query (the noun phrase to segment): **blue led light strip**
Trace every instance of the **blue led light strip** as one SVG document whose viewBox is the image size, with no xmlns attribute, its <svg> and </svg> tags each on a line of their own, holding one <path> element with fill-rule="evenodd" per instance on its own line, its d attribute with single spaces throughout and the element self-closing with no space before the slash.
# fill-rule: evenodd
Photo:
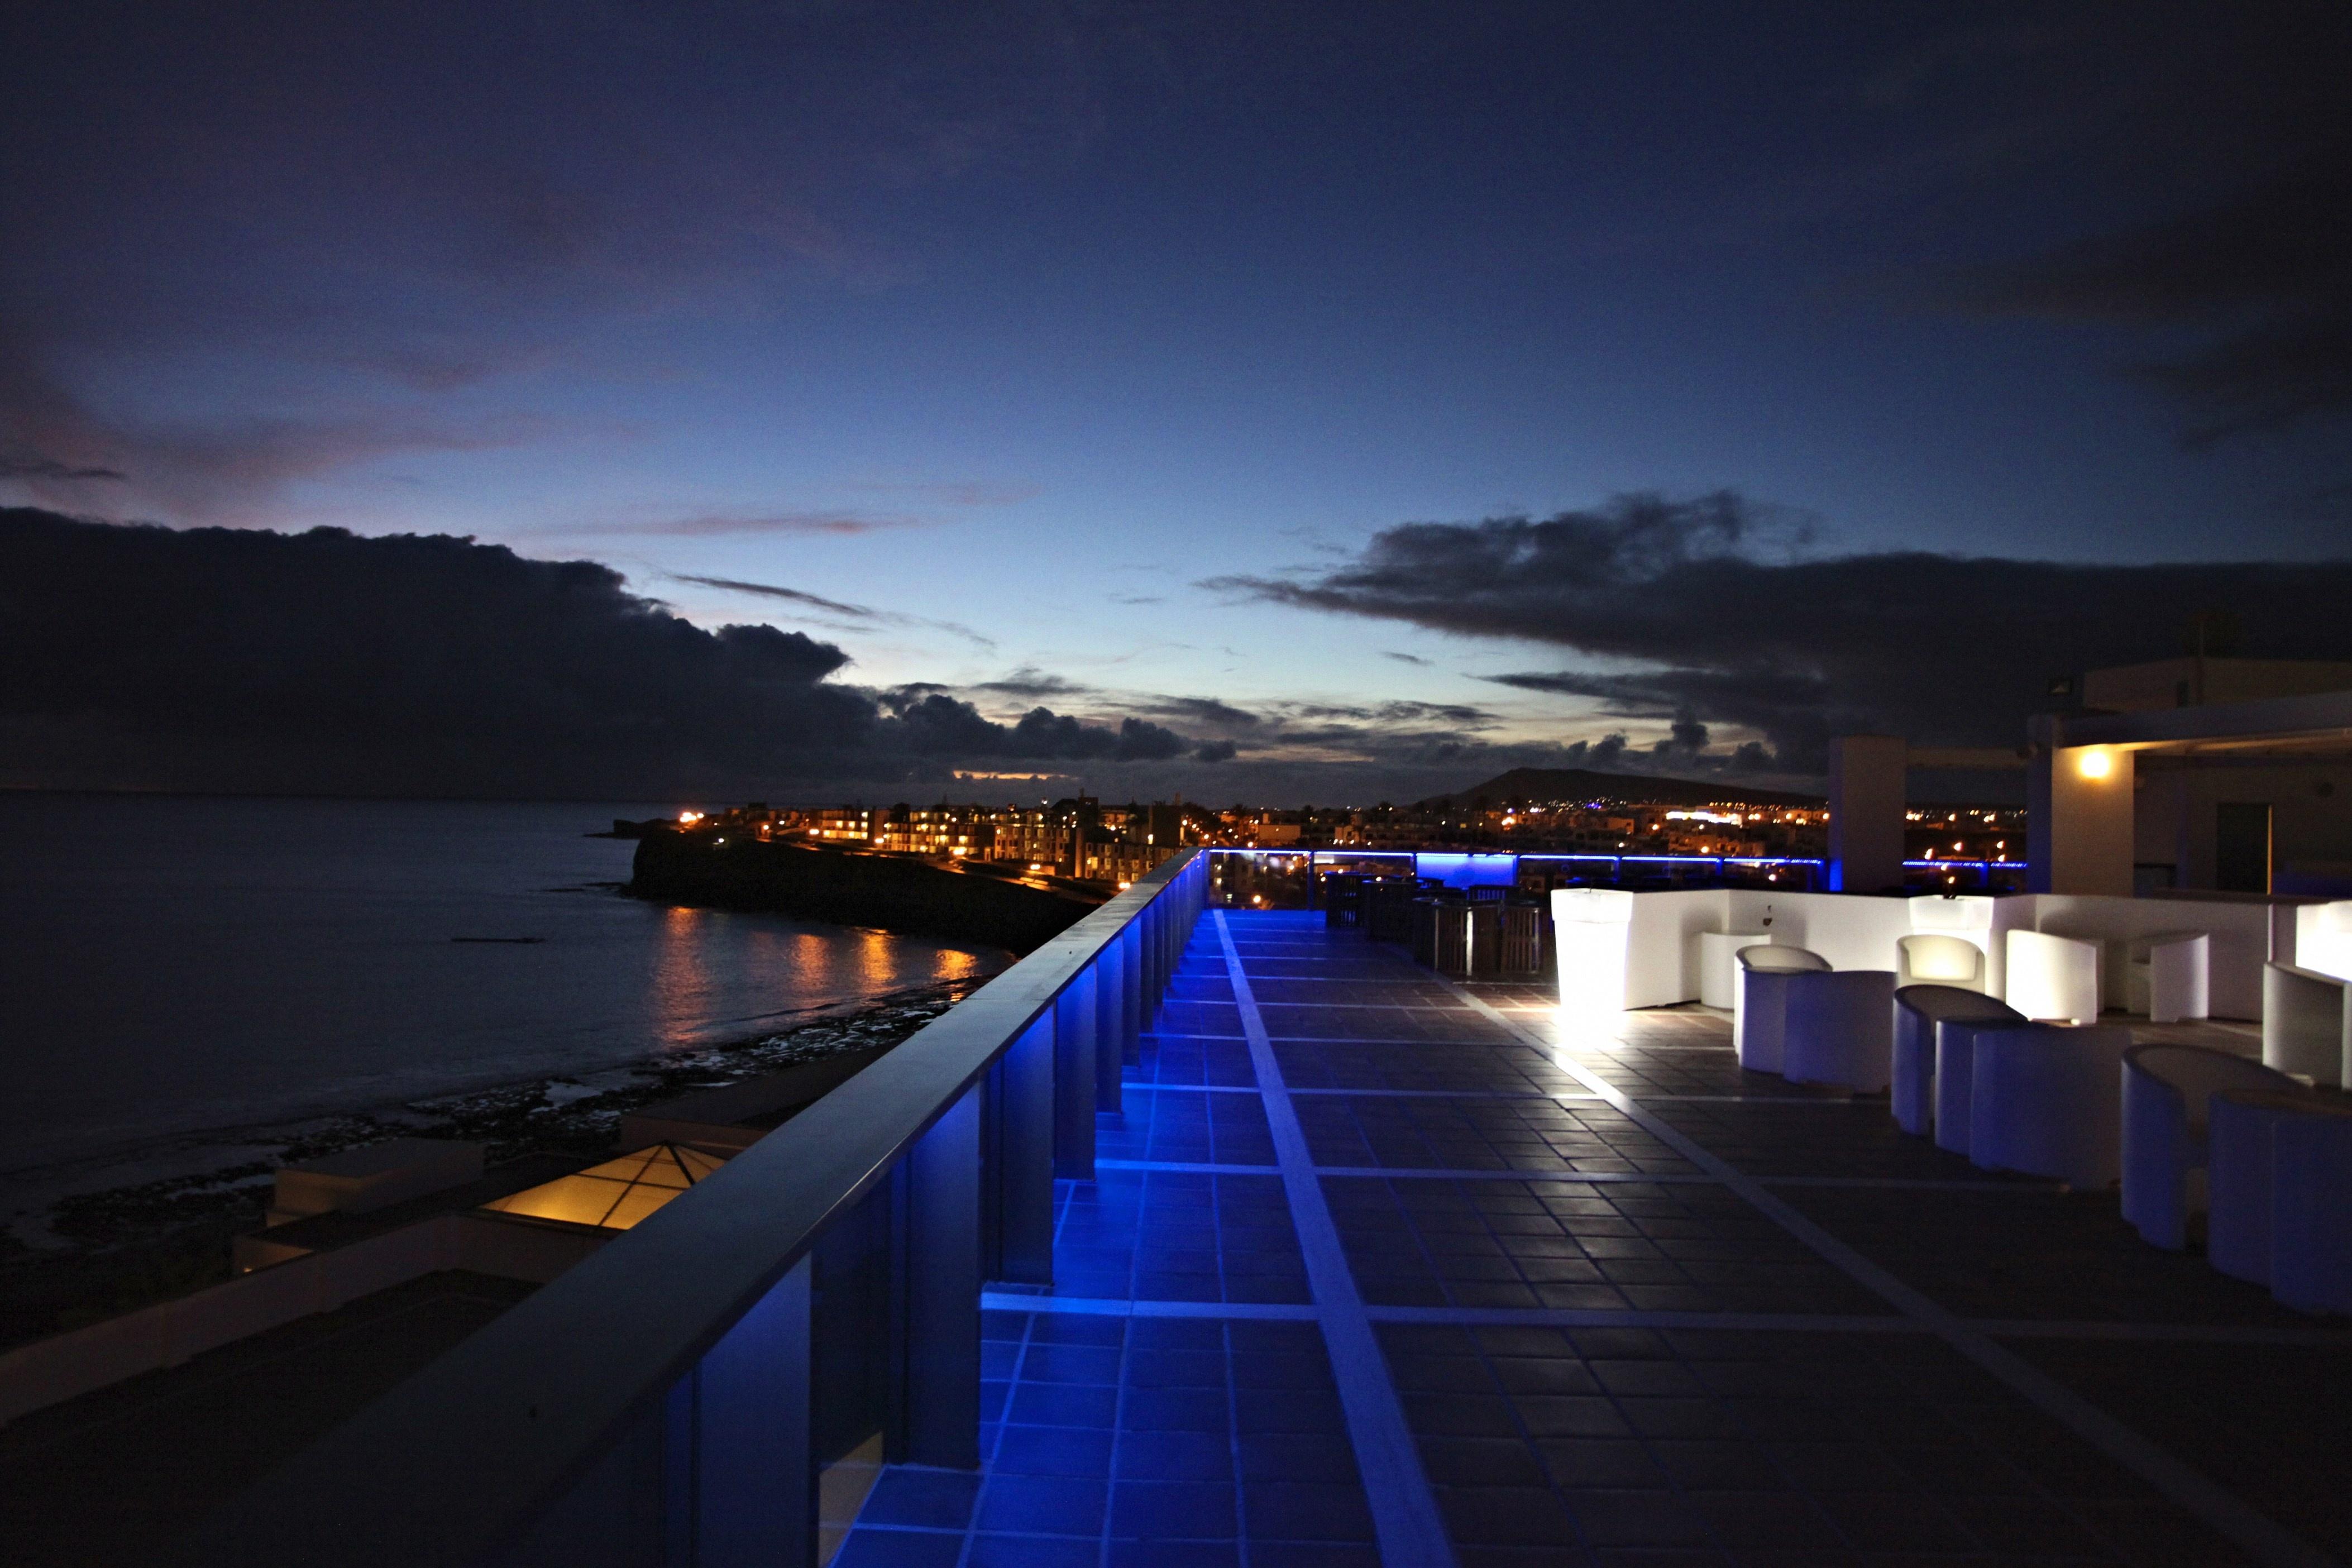
<svg viewBox="0 0 2352 1568">
<path fill-rule="evenodd" d="M 1276 1156 L 1382 1558 L 1392 1568 L 1444 1568 L 1456 1561 L 1369 1317 L 1348 1264 L 1297 1115 L 1248 983 L 1223 910 L 1213 910 L 1214 922 L 1251 1053 Z"/>
</svg>

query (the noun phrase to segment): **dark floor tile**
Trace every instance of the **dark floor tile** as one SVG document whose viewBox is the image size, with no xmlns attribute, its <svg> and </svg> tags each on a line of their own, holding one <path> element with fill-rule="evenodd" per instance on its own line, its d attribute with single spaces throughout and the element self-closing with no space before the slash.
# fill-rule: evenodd
<svg viewBox="0 0 2352 1568">
<path fill-rule="evenodd" d="M 968 1523 L 981 1480 L 978 1473 L 899 1467 L 887 1468 L 877 1480 L 859 1516 L 861 1524 L 961 1530 Z"/>
<path fill-rule="evenodd" d="M 970 1555 L 965 1561 L 966 1568 L 1098 1568 L 1101 1549 L 1099 1540 L 1057 1539 L 1030 1535 L 1001 1535 L 982 1533 L 972 1537 Z"/>
<path fill-rule="evenodd" d="M 1031 1426 L 1107 1427 L 1112 1426 L 1118 1405 L 1118 1392 L 1116 1388 L 1069 1384 L 1032 1384 L 1024 1383 L 1013 1389 L 1003 1417 L 1010 1423 Z"/>
<path fill-rule="evenodd" d="M 1108 1568 L 1238 1568 L 1241 1561 L 1238 1545 L 1233 1541 L 1154 1540 L 1130 1540 L 1113 1538 L 1108 1543 Z"/>
<path fill-rule="evenodd" d="M 1358 1542 L 1372 1541 L 1374 1534 L 1370 1511 L 1360 1487 L 1351 1483 L 1264 1482 L 1248 1484 L 1244 1489 L 1244 1521 L 1251 1538 Z"/>
<path fill-rule="evenodd" d="M 1687 1499 L 1671 1490 L 1574 1489 L 1563 1493 L 1581 1535 L 1592 1547 L 1692 1545 L 1706 1543 L 1713 1539 L 1705 1519 Z"/>
<path fill-rule="evenodd" d="M 1268 1541 L 1252 1537 L 1248 1546 L 1251 1568 L 1385 1568 L 1376 1546 L 1349 1542 Z"/>
<path fill-rule="evenodd" d="M 1110 1533 L 1117 1538 L 1221 1540 L 1236 1538 L 1239 1534 L 1235 1489 L 1233 1486 L 1193 1482 L 1120 1481 L 1112 1489 Z"/>
<path fill-rule="evenodd" d="M 961 1534 L 877 1528 L 862 1525 L 849 1533 L 833 1561 L 832 1568 L 955 1568 L 961 1557 L 964 1537 Z"/>
<path fill-rule="evenodd" d="M 1807 1498 L 1789 1492 L 1700 1492 L 1691 1496 L 1716 1536 L 1736 1552 L 1744 1553 L 1748 1548 L 1817 1551 L 1839 1550 L 1843 1544 L 1829 1520 Z"/>
<path fill-rule="evenodd" d="M 1228 1432 L 1231 1417 L 1229 1399 L 1223 1388 L 1129 1388 L 1118 1417 L 1121 1431 L 1145 1433 L 1160 1431 Z"/>
<path fill-rule="evenodd" d="M 982 1492 L 975 1524 L 980 1531 L 1100 1537 L 1108 1483 L 1097 1479 L 1058 1477 L 998 1476 L 992 1477 Z"/>
<path fill-rule="evenodd" d="M 1572 1521 L 1560 1499 L 1547 1488 L 1468 1488 L 1437 1487 L 1437 1500 L 1450 1536 L 1460 1546 L 1569 1547 L 1579 1544 Z"/>
<path fill-rule="evenodd" d="M 1234 1474 L 1234 1458 L 1230 1438 L 1224 1431 L 1129 1431 L 1120 1436 L 1115 1459 L 1115 1474 L 1119 1480 L 1204 1481 L 1231 1482 Z"/>
<path fill-rule="evenodd" d="M 988 1466 L 992 1474 L 1065 1476 L 1098 1479 L 1108 1475 L 1112 1459 L 1113 1434 L 1106 1428 L 1006 1426 L 1003 1429 Z"/>
<path fill-rule="evenodd" d="M 1358 1471 L 1351 1446 L 1342 1435 L 1258 1433 L 1242 1436 L 1238 1443 L 1239 1474 L 1244 1481 L 1307 1481 L 1357 1484 Z"/>
<path fill-rule="evenodd" d="M 1547 1481 L 1529 1447 L 1518 1437 L 1423 1436 L 1417 1444 L 1425 1473 L 1432 1483 L 1454 1486 L 1542 1486 Z"/>
</svg>

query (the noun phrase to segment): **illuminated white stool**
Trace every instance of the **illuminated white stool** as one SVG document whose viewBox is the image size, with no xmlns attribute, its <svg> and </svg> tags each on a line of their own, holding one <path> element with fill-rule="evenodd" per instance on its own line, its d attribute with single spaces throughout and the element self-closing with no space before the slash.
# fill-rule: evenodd
<svg viewBox="0 0 2352 1568">
<path fill-rule="evenodd" d="M 1967 938 L 1939 933 L 1916 933 L 1897 938 L 1897 987 L 1928 984 L 1980 993 L 1986 989 L 1986 957 L 1983 949 Z"/>
<path fill-rule="evenodd" d="M 2301 1098 L 2225 1090 L 2211 1097 L 2208 1133 L 2208 1261 L 2217 1271 L 2267 1287 L 2273 1283 L 2273 1226 L 2275 1192 L 2274 1131 L 2280 1121 L 2300 1111 L 2308 1102 Z"/>
<path fill-rule="evenodd" d="M 1948 1019 L 1996 1023 L 2022 1023 L 2028 1021 L 2007 1005 L 1980 992 L 1937 984 L 1900 985 L 1894 994 L 1891 1074 L 1891 1110 L 1899 1127 L 1907 1134 L 1926 1135 L 1935 1123 L 1938 1024 Z"/>
<path fill-rule="evenodd" d="M 2210 936 L 2203 932 L 2153 933 L 2132 939 L 2127 945 L 2127 977 L 2130 1011 L 2145 1014 L 2152 1022 L 2166 1023 L 2209 1017 Z"/>
<path fill-rule="evenodd" d="M 2352 1110 L 2315 1101 L 2273 1124 L 2272 1289 L 2280 1303 L 2297 1310 L 2352 1314 Z"/>
<path fill-rule="evenodd" d="M 2095 1023 L 2100 1012 L 2102 949 L 2097 942 L 2013 929 L 2006 934 L 2007 970 L 2004 999 L 2031 1020 Z"/>
<path fill-rule="evenodd" d="M 2263 985 L 2263 1059 L 2266 1066 L 2323 1084 L 2340 1086 L 2346 1082 L 2347 1065 L 2352 1065 L 2352 985 L 2334 975 L 2274 962 L 2265 963 Z"/>
<path fill-rule="evenodd" d="M 2120 1173 L 2120 1072 L 2123 1055 L 2134 1043 L 2128 1028 L 2099 1026 L 2071 1027 L 2032 1024 L 1980 1031 L 1974 1037 L 1968 1156 L 1979 1168 L 2007 1170 L 2063 1180 L 2080 1189 L 2098 1190 L 2116 1181 Z"/>
<path fill-rule="evenodd" d="M 2210 1102 L 2218 1093 L 2242 1092 L 2309 1099 L 2310 1091 L 2295 1080 L 2246 1058 L 2202 1047 L 2168 1044 L 2140 1045 L 2125 1053 L 2122 1072 L 2122 1215 L 2149 1244 L 2177 1251 L 2186 1247 L 2188 1217 L 2205 1209 L 2204 1173 L 2208 1163 Z"/>
<path fill-rule="evenodd" d="M 1560 1005 L 1575 1012 L 1622 1012 L 1626 997 L 1629 938 L 1634 895 L 1629 891 L 1601 889 L 1558 889 L 1550 893 Z"/>
<path fill-rule="evenodd" d="M 1802 948 L 1759 944 L 1740 949 L 1735 955 L 1738 983 L 1735 995 L 1734 1042 L 1740 1067 L 1748 1070 L 1781 1073 L 1784 1063 L 1783 1048 L 1787 981 L 1794 974 L 1830 971 L 1828 960 Z"/>
<path fill-rule="evenodd" d="M 1784 1076 L 1792 1081 L 1840 1085 L 1864 1094 L 1880 1092 L 1889 1086 L 1895 974 L 1887 971 L 1853 970 L 1831 973 L 1794 973 L 1786 976 L 1782 1051 Z"/>
</svg>

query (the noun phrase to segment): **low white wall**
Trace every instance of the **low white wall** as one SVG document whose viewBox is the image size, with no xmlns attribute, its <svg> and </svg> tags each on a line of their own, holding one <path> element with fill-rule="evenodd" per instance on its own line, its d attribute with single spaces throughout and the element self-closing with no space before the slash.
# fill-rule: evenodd
<svg viewBox="0 0 2352 1568">
<path fill-rule="evenodd" d="M 2352 901 L 2295 910 L 2258 901 L 2213 901 L 2053 894 L 1938 900 L 1733 889 L 1633 893 L 1627 929 L 1624 1006 L 1666 1006 L 1698 998 L 1696 934 L 1707 931 L 1768 930 L 1776 942 L 1816 952 L 1838 970 L 1895 970 L 1898 939 L 1920 931 L 1953 935 L 1976 943 L 1986 952 L 1988 994 L 2007 995 L 2006 934 L 2015 929 L 2095 942 L 2103 945 L 2104 1005 L 2122 1008 L 2129 999 L 2128 942 L 2137 937 L 2169 931 L 2202 932 L 2210 938 L 2210 1009 L 2214 1017 L 2254 1021 L 2263 1016 L 2263 964 L 2273 956 L 2274 927 L 2294 930 L 2299 963 L 2328 973 L 2333 961 L 2352 979 Z"/>
<path fill-rule="evenodd" d="M 609 1237 L 471 1213 L 445 1215 L 332 1250 L 309 1253 L 181 1298 L 0 1353 L 0 1426 L 33 1411 L 154 1371 L 432 1273 L 456 1268 L 544 1283 L 585 1257 Z"/>
<path fill-rule="evenodd" d="M 1895 970 L 1898 938 L 1913 932 L 1908 900 L 1830 893 L 1785 893 L 1741 889 L 1728 890 L 1727 916 L 1742 929 L 1769 930 L 1777 944 L 1808 949 L 1827 960 L 1835 970 Z"/>
<path fill-rule="evenodd" d="M 1719 889 L 1635 893 L 1628 936 L 1625 1007 L 1636 1008 L 1669 1005 L 1698 998 L 1700 986 L 1696 936 L 1700 932 L 1727 930 L 1729 891 Z"/>
<path fill-rule="evenodd" d="M 2271 954 L 2273 906 L 2256 901 L 2166 900 L 2040 893 L 2002 902 L 2030 906 L 2031 929 L 2048 934 L 2100 942 L 2105 946 L 2103 1005 L 2119 1008 L 2128 1005 L 2127 946 L 2132 938 L 2168 931 L 2203 932 L 2209 936 L 2209 1006 L 2212 1017 L 2253 1021 L 2263 1016 L 2263 970 Z"/>
<path fill-rule="evenodd" d="M 2279 955 L 2282 962 L 2291 962 L 2298 967 L 2352 981 L 2352 900 L 2340 900 L 2328 903 L 2300 906 L 2294 911 L 2294 942 L 2293 953 Z"/>
</svg>

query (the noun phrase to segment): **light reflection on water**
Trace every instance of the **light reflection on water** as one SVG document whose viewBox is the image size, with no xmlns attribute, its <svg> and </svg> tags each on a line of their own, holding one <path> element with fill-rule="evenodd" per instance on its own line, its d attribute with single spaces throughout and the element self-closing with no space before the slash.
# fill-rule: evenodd
<svg viewBox="0 0 2352 1568">
<path fill-rule="evenodd" d="M 659 807 L 0 795 L 0 1054 L 10 1090 L 0 1098 L 0 1171 L 165 1135 L 372 1106 L 543 1075 L 575 1072 L 757 1034 L 819 1006 L 994 971 L 1008 955 L 767 915 L 664 908 L 582 888 L 626 879 L 633 845 L 581 837 L 615 816 L 652 816 Z M 540 936 L 537 944 L 453 943 L 455 936 Z"/>
</svg>

